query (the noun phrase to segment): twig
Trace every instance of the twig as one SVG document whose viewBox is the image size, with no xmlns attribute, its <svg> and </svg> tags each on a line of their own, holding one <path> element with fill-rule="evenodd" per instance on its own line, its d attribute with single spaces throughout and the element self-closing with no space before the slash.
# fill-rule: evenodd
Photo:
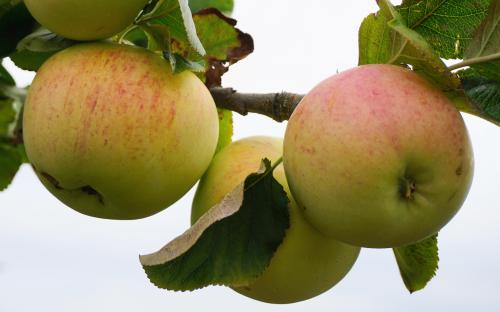
<svg viewBox="0 0 500 312">
<path fill-rule="evenodd" d="M 303 97 L 303 95 L 285 92 L 264 94 L 244 93 L 239 93 L 231 88 L 223 88 L 218 87 L 209 89 L 216 103 L 217 107 L 227 109 L 238 113 L 242 115 L 246 115 L 249 113 L 258 113 L 269 117 L 279 122 L 286 120 L 290 117 L 293 111 Z"/>
<path fill-rule="evenodd" d="M 500 60 L 500 52 L 493 54 L 479 57 L 471 58 L 455 64 L 448 66 L 448 69 L 452 71 L 460 68 L 480 63 L 491 61 L 498 59 Z"/>
</svg>

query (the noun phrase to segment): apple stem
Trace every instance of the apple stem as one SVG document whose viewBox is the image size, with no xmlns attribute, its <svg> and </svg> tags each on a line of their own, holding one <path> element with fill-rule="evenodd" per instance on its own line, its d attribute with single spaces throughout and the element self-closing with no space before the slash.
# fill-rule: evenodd
<svg viewBox="0 0 500 312">
<path fill-rule="evenodd" d="M 273 171 L 277 167 L 283 162 L 283 158 L 282 156 L 276 160 L 272 165 L 271 167 L 271 171 Z"/>
</svg>

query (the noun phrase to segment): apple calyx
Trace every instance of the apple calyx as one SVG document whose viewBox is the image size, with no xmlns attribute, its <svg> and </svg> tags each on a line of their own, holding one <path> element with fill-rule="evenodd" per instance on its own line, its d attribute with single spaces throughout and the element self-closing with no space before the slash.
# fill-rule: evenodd
<svg viewBox="0 0 500 312">
<path fill-rule="evenodd" d="M 416 191 L 416 182 L 411 178 L 406 176 L 400 179 L 399 187 L 399 191 L 402 198 L 407 200 L 411 200 L 413 197 L 413 195 Z"/>
</svg>

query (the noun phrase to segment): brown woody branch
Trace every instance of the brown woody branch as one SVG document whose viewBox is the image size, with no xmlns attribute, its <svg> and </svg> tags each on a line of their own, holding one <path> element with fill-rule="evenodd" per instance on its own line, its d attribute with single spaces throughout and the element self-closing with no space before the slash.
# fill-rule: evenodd
<svg viewBox="0 0 500 312">
<path fill-rule="evenodd" d="M 258 113 L 269 117 L 279 122 L 289 119 L 290 115 L 303 97 L 303 95 L 285 92 L 264 94 L 248 93 L 239 93 L 231 88 L 224 88 L 217 87 L 209 89 L 215 101 L 217 107 L 227 109 L 238 113 L 242 115 L 246 115 L 249 113 Z"/>
</svg>

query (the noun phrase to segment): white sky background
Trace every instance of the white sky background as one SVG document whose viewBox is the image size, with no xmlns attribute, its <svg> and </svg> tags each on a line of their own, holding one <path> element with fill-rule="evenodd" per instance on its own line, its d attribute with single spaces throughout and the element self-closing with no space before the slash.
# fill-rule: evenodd
<svg viewBox="0 0 500 312">
<path fill-rule="evenodd" d="M 224 287 L 211 287 L 191 293 L 177 293 L 156 289 L 147 279 L 138 261 L 138 255 L 154 251 L 188 228 L 192 191 L 168 210 L 144 220 L 132 221 L 108 221 L 83 216 L 62 205 L 43 188 L 28 166 L 23 167 L 8 190 L 0 194 L 0 312 L 37 311 L 196 311 L 311 311 L 500 311 L 500 266 L 500 200 L 498 187 L 500 180 L 500 149 L 498 145 L 500 129 L 474 117 L 465 116 L 475 151 L 476 166 L 475 177 L 469 197 L 459 213 L 440 234 L 440 270 L 425 290 L 409 295 L 400 278 L 391 250 L 363 250 L 355 266 L 345 279 L 327 293 L 302 303 L 281 306 L 261 303 L 242 296 Z M 232 68 L 224 78 L 224 84 L 242 91 L 265 92 L 281 91 L 306 92 L 323 79 L 339 71 L 355 66 L 357 62 L 357 29 L 364 16 L 377 10 L 374 0 L 346 1 L 304 0 L 237 0 L 234 16 L 239 22 L 238 26 L 253 36 L 256 48 L 254 54 Z M 284 134 L 285 124 L 277 124 L 264 116 L 236 117 L 235 139 L 257 134 L 279 136 Z M 7 63 L 20 85 L 29 84 L 32 74 L 17 72 Z"/>
</svg>

